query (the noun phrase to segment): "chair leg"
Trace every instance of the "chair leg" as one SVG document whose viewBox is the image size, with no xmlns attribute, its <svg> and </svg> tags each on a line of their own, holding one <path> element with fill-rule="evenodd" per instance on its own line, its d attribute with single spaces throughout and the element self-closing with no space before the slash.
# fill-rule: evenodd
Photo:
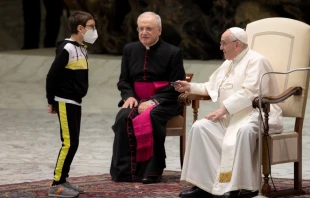
<svg viewBox="0 0 310 198">
<path fill-rule="evenodd" d="M 264 183 L 262 187 L 262 191 L 263 195 L 269 195 L 271 192 L 271 186 L 269 184 L 269 174 L 264 174 Z"/>
<path fill-rule="evenodd" d="M 305 191 L 303 191 L 302 186 L 302 176 L 301 171 L 302 173 L 301 165 L 301 161 L 299 162 L 294 162 L 294 190 L 298 191 L 302 194 L 305 194 Z"/>
<path fill-rule="evenodd" d="M 181 170 L 183 166 L 184 155 L 185 153 L 185 147 L 186 139 L 184 135 L 182 136 L 180 136 L 180 158 Z"/>
</svg>

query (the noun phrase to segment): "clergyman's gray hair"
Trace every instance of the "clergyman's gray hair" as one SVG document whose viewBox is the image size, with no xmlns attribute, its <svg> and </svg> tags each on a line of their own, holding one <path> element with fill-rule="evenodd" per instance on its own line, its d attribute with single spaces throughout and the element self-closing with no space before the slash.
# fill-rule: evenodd
<svg viewBox="0 0 310 198">
<path fill-rule="evenodd" d="M 161 19 L 160 16 L 153 12 L 147 11 L 149 12 L 145 12 L 141 14 L 140 14 L 137 20 L 137 24 L 139 20 L 141 17 L 149 16 L 151 16 L 155 17 L 156 20 L 159 27 L 162 27 Z"/>
</svg>

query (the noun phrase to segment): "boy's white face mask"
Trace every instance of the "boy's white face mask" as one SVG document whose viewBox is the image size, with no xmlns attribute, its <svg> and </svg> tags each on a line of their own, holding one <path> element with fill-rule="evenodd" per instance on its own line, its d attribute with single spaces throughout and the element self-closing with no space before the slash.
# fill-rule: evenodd
<svg viewBox="0 0 310 198">
<path fill-rule="evenodd" d="M 97 30 L 89 29 L 91 30 L 87 30 L 85 34 L 83 35 L 84 37 L 84 41 L 88 43 L 93 44 L 96 40 L 98 37 Z"/>
</svg>

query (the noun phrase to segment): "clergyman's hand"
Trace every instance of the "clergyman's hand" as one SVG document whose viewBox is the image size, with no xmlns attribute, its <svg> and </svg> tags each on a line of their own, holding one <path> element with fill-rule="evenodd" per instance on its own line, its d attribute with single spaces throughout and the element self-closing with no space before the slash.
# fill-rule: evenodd
<svg viewBox="0 0 310 198">
<path fill-rule="evenodd" d="M 122 107 L 122 108 L 126 108 L 131 107 L 129 108 L 137 107 L 138 106 L 138 102 L 137 101 L 134 97 L 129 97 L 124 103 Z"/>
<path fill-rule="evenodd" d="M 213 122 L 217 121 L 220 118 L 229 113 L 225 107 L 224 105 L 222 108 L 221 106 L 221 108 L 214 111 L 205 116 L 205 119 L 207 119 Z"/>
<path fill-rule="evenodd" d="M 190 91 L 190 84 L 186 81 L 181 81 L 179 80 L 174 83 L 176 84 L 171 84 L 175 89 L 177 91 L 181 93 L 188 91 Z"/>
<path fill-rule="evenodd" d="M 142 113 L 147 109 L 152 106 L 154 105 L 149 101 L 144 101 L 146 102 L 142 102 L 138 107 L 138 113 L 141 114 Z"/>
</svg>

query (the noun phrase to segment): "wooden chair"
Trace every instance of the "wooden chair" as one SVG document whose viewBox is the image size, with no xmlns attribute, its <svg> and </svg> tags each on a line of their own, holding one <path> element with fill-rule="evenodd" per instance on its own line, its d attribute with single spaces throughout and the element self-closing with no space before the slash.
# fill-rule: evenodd
<svg viewBox="0 0 310 198">
<path fill-rule="evenodd" d="M 166 126 L 166 135 L 169 136 L 180 136 L 180 158 L 181 168 L 183 164 L 184 154 L 185 154 L 186 140 L 186 107 L 184 104 L 182 114 L 177 116 L 172 117 L 168 122 Z M 186 74 L 186 81 L 190 82 L 192 80 L 193 74 Z"/>
<path fill-rule="evenodd" d="M 273 197 L 296 194 L 297 195 L 305 193 L 302 189 L 302 131 L 308 93 L 309 81 L 309 71 L 298 71 L 285 75 L 275 75 L 281 94 L 275 97 L 263 97 L 263 106 L 266 128 L 263 135 L 263 151 L 262 170 L 264 177 L 264 183 L 262 187 L 263 194 L 270 197 Z M 262 54 L 269 60 L 274 71 L 279 72 L 285 72 L 299 68 L 305 68 L 309 67 L 310 56 L 310 26 L 302 22 L 286 18 L 278 18 L 276 17 L 259 20 L 251 23 L 247 25 L 246 29 L 249 39 L 250 48 Z M 294 162 L 294 189 L 275 192 L 271 192 L 271 188 L 269 184 L 269 176 L 271 172 L 271 165 L 278 164 L 287 163 Z M 269 105 L 277 103 L 283 111 L 283 117 L 290 117 L 295 119 L 295 127 L 286 131 L 281 134 L 277 134 L 272 135 L 268 133 L 268 111 Z M 253 107 L 258 108 L 258 99 L 253 101 Z"/>
<path fill-rule="evenodd" d="M 275 75 L 281 95 L 274 97 L 263 97 L 263 108 L 266 128 L 263 135 L 263 155 L 262 166 L 264 178 L 264 183 L 262 187 L 263 194 L 269 197 L 275 197 L 296 194 L 294 195 L 303 194 L 302 185 L 302 130 L 306 106 L 309 82 L 309 72 L 305 71 L 300 71 L 285 75 Z M 285 18 L 268 18 L 253 22 L 247 25 L 246 30 L 249 41 L 249 47 L 263 55 L 269 60 L 274 71 L 281 72 L 286 72 L 298 68 L 309 67 L 310 57 L 310 26 L 299 21 Z M 271 165 L 285 163 L 294 162 L 294 189 L 271 192 L 271 188 L 269 184 L 269 177 L 271 170 Z M 268 134 L 268 113 L 269 105 L 277 103 L 283 109 L 283 117 L 291 117 L 295 119 L 295 124 L 294 129 L 278 134 Z M 179 98 L 179 102 L 188 105 L 192 104 L 195 122 L 197 119 L 200 100 L 210 100 L 210 96 L 205 96 L 187 93 L 183 93 Z M 256 98 L 253 102 L 254 109 L 259 106 Z"/>
</svg>

